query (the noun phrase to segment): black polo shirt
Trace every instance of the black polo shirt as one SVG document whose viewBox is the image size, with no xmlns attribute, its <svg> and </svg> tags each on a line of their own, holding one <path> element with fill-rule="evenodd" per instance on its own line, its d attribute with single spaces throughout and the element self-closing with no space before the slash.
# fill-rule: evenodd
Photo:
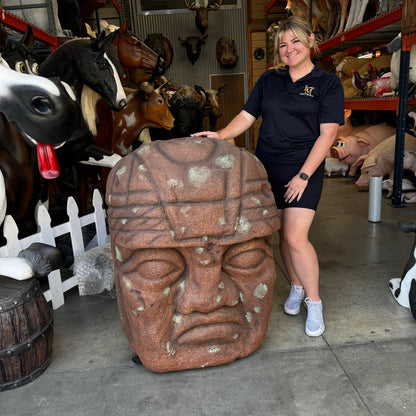
<svg viewBox="0 0 416 416">
<path fill-rule="evenodd" d="M 257 146 L 256 153 L 261 160 L 266 160 L 284 164 L 288 164 L 305 161 L 316 140 L 320 136 L 320 123 L 344 123 L 344 98 L 342 84 L 337 76 L 322 69 L 316 65 L 309 74 L 293 83 L 289 74 L 288 67 L 268 70 L 258 80 L 243 109 L 257 118 L 262 114 L 262 119 Z"/>
</svg>

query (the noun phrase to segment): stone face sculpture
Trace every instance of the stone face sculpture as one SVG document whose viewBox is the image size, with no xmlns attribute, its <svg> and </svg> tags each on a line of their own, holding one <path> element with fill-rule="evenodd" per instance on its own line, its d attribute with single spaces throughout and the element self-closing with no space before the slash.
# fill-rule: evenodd
<svg viewBox="0 0 416 416">
<path fill-rule="evenodd" d="M 264 168 L 255 156 L 242 149 L 220 140 L 205 138 L 181 138 L 172 140 L 152 142 L 124 157 L 112 170 L 109 176 L 106 195 L 118 306 L 123 330 L 132 349 L 139 357 L 144 366 L 152 371 L 163 372 L 219 365 L 247 356 L 256 350 L 264 340 L 272 308 L 275 271 L 272 248 L 272 234 L 280 227 L 273 195 Z"/>
</svg>

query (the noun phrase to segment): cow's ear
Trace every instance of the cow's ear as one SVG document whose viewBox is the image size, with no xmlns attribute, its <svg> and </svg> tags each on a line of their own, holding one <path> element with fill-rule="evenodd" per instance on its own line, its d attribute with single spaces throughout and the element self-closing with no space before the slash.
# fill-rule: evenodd
<svg viewBox="0 0 416 416">
<path fill-rule="evenodd" d="M 4 50 L 5 48 L 6 50 L 8 39 L 8 34 L 4 26 L 0 20 L 0 49 Z"/>
<path fill-rule="evenodd" d="M 28 25 L 25 33 L 21 40 L 22 43 L 29 48 L 32 48 L 34 44 L 34 40 L 35 42 L 33 31 L 30 25 Z"/>
<path fill-rule="evenodd" d="M 201 44 L 204 44 L 206 39 L 207 39 L 208 35 L 203 35 L 205 36 L 199 36 L 199 38 L 201 42 Z"/>
<path fill-rule="evenodd" d="M 186 44 L 186 40 L 187 42 L 186 38 L 181 38 L 179 35 L 178 38 L 182 45 Z"/>
</svg>

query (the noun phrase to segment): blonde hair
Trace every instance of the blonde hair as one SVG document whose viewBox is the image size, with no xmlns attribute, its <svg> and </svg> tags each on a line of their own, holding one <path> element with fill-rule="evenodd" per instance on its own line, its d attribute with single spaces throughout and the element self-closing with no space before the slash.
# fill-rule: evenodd
<svg viewBox="0 0 416 416">
<path fill-rule="evenodd" d="M 276 66 L 282 63 L 279 51 L 279 47 L 282 40 L 283 35 L 285 32 L 292 31 L 296 38 L 304 45 L 309 48 L 314 50 L 316 54 L 319 50 L 318 45 L 316 39 L 310 37 L 313 33 L 312 28 L 308 22 L 304 19 L 296 16 L 292 16 L 287 19 L 279 23 L 275 36 L 274 41 L 274 63 Z"/>
</svg>

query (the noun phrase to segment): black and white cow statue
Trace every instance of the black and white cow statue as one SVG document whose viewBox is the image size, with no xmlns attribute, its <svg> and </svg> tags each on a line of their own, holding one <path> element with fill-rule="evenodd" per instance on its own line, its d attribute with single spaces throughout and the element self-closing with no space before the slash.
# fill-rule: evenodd
<svg viewBox="0 0 416 416">
<path fill-rule="evenodd" d="M 389 287 L 394 297 L 399 304 L 405 308 L 409 308 L 415 320 L 416 318 L 416 222 L 400 221 L 399 226 L 401 231 L 406 233 L 413 232 L 415 233 L 415 240 L 408 260 L 406 264 L 401 278 L 394 278 L 389 281 Z"/>
</svg>

